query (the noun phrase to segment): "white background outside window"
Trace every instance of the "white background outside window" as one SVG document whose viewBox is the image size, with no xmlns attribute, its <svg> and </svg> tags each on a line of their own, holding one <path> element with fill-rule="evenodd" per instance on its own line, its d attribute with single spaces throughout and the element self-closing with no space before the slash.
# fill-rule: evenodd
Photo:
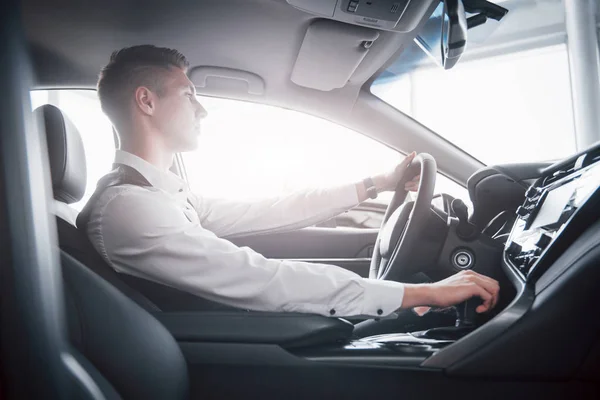
<svg viewBox="0 0 600 400">
<path fill-rule="evenodd" d="M 223 99 L 200 97 L 200 101 L 209 113 L 203 124 L 199 150 L 183 154 L 190 185 L 195 192 L 212 197 L 240 199 L 249 199 L 267 196 L 277 196 L 306 188 L 331 186 L 347 183 L 356 183 L 369 176 L 389 171 L 403 158 L 402 154 L 374 140 L 352 130 L 322 119 L 301 113 L 270 106 Z M 466 189 L 439 174 L 435 192 L 445 192 L 468 201 Z M 378 201 L 386 203 L 390 201 L 392 193 L 384 193 L 379 196 Z"/>
<path fill-rule="evenodd" d="M 371 91 L 380 98 L 421 123 L 486 164 L 497 164 L 561 159 L 575 152 L 576 148 L 569 70 L 566 44 L 470 61 L 461 61 L 452 69 L 447 71 L 435 66 L 422 67 L 396 80 L 371 86 Z"/>
</svg>

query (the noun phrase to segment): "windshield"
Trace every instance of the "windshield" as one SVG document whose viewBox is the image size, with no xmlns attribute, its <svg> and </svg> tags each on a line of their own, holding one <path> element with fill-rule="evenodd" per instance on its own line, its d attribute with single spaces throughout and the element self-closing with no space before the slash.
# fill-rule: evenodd
<svg viewBox="0 0 600 400">
<path fill-rule="evenodd" d="M 511 11 L 500 24 L 494 21 L 470 30 L 467 50 L 458 64 L 452 70 L 443 70 L 414 43 L 401 54 L 372 84 L 371 92 L 394 107 L 418 121 L 485 164 L 553 160 L 561 158 L 576 151 L 569 70 L 564 30 L 564 11 L 561 2 L 548 4 L 508 1 L 502 3 Z"/>
</svg>

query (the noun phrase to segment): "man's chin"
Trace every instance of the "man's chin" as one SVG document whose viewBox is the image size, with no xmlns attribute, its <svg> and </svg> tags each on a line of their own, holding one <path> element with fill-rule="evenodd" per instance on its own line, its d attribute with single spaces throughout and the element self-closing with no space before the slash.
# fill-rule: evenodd
<svg viewBox="0 0 600 400">
<path fill-rule="evenodd" d="M 199 146 L 199 144 L 197 140 L 196 140 L 192 142 L 185 148 L 187 149 L 183 151 L 185 152 L 189 152 L 197 150 Z"/>
<path fill-rule="evenodd" d="M 189 152 L 197 150 L 199 146 L 199 142 L 197 137 L 195 137 L 190 139 L 183 143 L 180 143 L 180 146 L 177 147 L 179 147 L 178 152 Z"/>
</svg>

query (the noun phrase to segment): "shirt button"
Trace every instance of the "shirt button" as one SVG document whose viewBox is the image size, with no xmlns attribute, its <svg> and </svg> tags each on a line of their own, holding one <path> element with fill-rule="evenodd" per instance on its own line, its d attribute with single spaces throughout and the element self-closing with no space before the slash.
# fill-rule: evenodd
<svg viewBox="0 0 600 400">
<path fill-rule="evenodd" d="M 383 313 L 382 309 L 378 309 L 377 312 L 378 315 L 382 315 Z"/>
<path fill-rule="evenodd" d="M 183 188 L 181 188 L 180 187 L 179 192 L 183 192 Z"/>
<path fill-rule="evenodd" d="M 329 311 L 330 315 L 335 315 L 336 312 L 335 309 L 332 309 Z"/>
</svg>

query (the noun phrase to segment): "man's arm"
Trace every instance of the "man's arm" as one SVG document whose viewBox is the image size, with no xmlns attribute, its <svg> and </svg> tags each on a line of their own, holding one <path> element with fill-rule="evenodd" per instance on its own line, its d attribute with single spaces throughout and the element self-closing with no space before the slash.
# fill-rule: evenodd
<svg viewBox="0 0 600 400">
<path fill-rule="evenodd" d="M 90 239 L 99 252 L 119 271 L 159 282 L 223 304 L 255 310 L 314 313 L 329 316 L 360 316 L 385 317 L 398 309 L 423 305 L 444 306 L 457 303 L 473 296 L 481 296 L 486 302 L 483 308 L 488 309 L 495 304 L 497 297 L 497 282 L 474 273 L 459 274 L 439 283 L 430 285 L 406 285 L 396 282 L 367 279 L 337 266 L 267 259 L 249 248 L 240 248 L 208 231 L 187 218 L 180 209 L 165 198 L 136 187 L 121 187 L 110 190 L 94 211 L 88 227 Z"/>
<path fill-rule="evenodd" d="M 194 197 L 194 205 L 202 225 L 216 234 L 220 237 L 230 237 L 248 234 L 272 233 L 295 230 L 313 225 L 334 217 L 354 207 L 368 198 L 364 184 L 361 182 L 324 189 L 317 189 L 302 191 L 278 198 L 272 198 L 249 202 L 237 202 L 228 200 Z M 371 177 L 378 192 L 393 190 L 402 177 L 415 156 L 412 152 L 390 171 Z M 418 176 L 404 185 L 406 190 L 418 190 Z"/>
<path fill-rule="evenodd" d="M 356 206 L 359 202 L 355 184 L 349 184 L 333 188 L 308 190 L 296 192 L 282 197 L 262 199 L 257 201 L 239 202 L 229 200 L 204 198 L 196 197 L 194 206 L 202 225 L 216 234 L 220 237 L 230 237 L 248 234 L 274 233 L 295 230 L 316 224 L 331 218 Z"/>
<path fill-rule="evenodd" d="M 88 228 L 90 239 L 99 252 L 119 271 L 174 287 L 205 298 L 235 307 L 264 311 L 315 313 L 328 316 L 386 316 L 401 307 L 404 287 L 401 283 L 364 279 L 353 272 L 329 265 L 268 259 L 248 248 L 240 248 L 189 220 L 179 207 L 164 196 L 136 187 L 109 188 L 92 214 Z"/>
</svg>

